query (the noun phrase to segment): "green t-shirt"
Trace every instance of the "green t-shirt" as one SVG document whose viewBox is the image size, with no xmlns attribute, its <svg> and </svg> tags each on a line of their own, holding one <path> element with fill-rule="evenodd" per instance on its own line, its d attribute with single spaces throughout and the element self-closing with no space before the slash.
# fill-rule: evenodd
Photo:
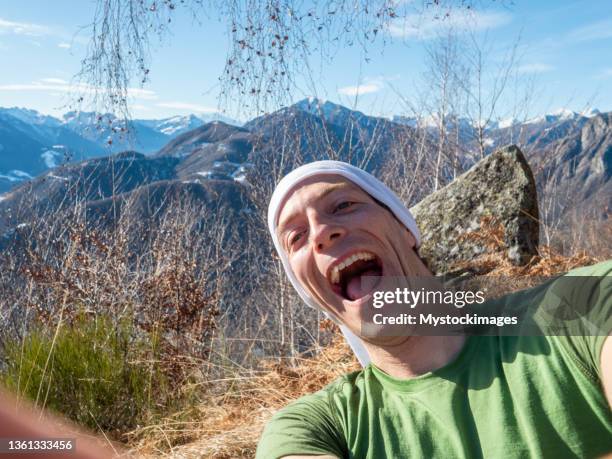
<svg viewBox="0 0 612 459">
<path fill-rule="evenodd" d="M 345 375 L 318 392 L 301 398 L 279 411 L 267 425 L 258 446 L 257 459 L 272 459 L 294 454 L 336 456 L 340 458 L 517 458 L 538 457 L 565 458 L 570 457 L 593 458 L 612 451 L 612 414 L 600 383 L 600 355 L 605 335 L 591 336 L 470 336 L 455 360 L 439 370 L 410 379 L 395 379 L 371 364 L 362 370 Z M 604 286 L 578 282 L 568 298 L 588 298 L 595 302 L 609 333 L 612 298 L 611 281 Z M 586 276 L 612 276 L 612 261 L 573 271 L 569 275 Z M 504 301 L 511 305 L 534 297 L 534 289 L 506 296 Z M 580 291 L 583 284 L 588 291 Z"/>
</svg>

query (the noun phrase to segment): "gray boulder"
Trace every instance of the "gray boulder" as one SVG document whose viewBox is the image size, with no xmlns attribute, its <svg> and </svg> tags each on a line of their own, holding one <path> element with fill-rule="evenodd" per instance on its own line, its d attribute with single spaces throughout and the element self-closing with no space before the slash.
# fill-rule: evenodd
<svg viewBox="0 0 612 459">
<path fill-rule="evenodd" d="M 444 188 L 430 195 L 411 209 L 421 230 L 423 239 L 420 254 L 429 264 L 434 271 L 441 273 L 451 270 L 457 263 L 469 260 L 490 250 L 482 238 L 464 237 L 467 234 L 479 231 L 485 218 L 492 219 L 503 226 L 505 234 L 504 238 L 506 255 L 513 264 L 522 265 L 528 262 L 537 251 L 539 230 L 536 186 L 532 172 L 519 148 L 513 145 L 498 150 L 479 162 L 468 171 Z"/>
</svg>

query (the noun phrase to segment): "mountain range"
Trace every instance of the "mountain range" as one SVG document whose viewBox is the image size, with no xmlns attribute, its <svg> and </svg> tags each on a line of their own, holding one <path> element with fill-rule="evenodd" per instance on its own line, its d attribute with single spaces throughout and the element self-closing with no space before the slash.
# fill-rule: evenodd
<svg viewBox="0 0 612 459">
<path fill-rule="evenodd" d="M 127 144 L 116 141 L 106 145 L 102 142 L 116 126 L 114 117 L 70 112 L 60 120 L 23 109 L 0 109 L 0 178 L 5 180 L 4 194 L 0 196 L 0 234 L 9 235 L 20 225 L 51 210 L 58 212 L 74 198 L 85 204 L 92 214 L 108 219 L 111 208 L 113 219 L 119 215 L 117 203 L 136 202 L 140 220 L 156 213 L 154 203 L 166 202 L 166 194 L 191 198 L 217 209 L 220 197 L 241 216 L 264 206 L 271 189 L 280 177 L 297 164 L 317 159 L 337 159 L 350 162 L 377 174 L 388 173 L 387 177 L 400 178 L 419 168 L 422 181 L 415 192 L 404 198 L 413 205 L 432 191 L 431 166 L 437 157 L 435 132 L 422 132 L 407 121 L 375 117 L 329 102 L 316 99 L 306 99 L 293 105 L 256 118 L 241 126 L 219 121 L 206 122 L 193 116 L 154 120 L 131 120 L 136 143 L 147 147 L 126 149 Z M 536 176 L 540 200 L 552 201 L 550 213 L 558 217 L 573 210 L 588 211 L 597 219 L 608 219 L 612 195 L 612 113 L 591 113 L 587 115 L 564 112 L 523 123 L 509 123 L 486 129 L 487 151 L 512 143 L 519 144 Z M 461 159 L 461 170 L 467 170 L 477 159 L 468 145 Z M 453 180 L 447 167 L 441 184 Z M 126 150 L 113 154 L 114 149 Z"/>
<path fill-rule="evenodd" d="M 112 115 L 71 111 L 58 118 L 41 114 L 31 109 L 12 107 L 14 108 L 0 108 L 0 193 L 8 190 L 19 183 L 56 166 L 90 158 L 105 156 L 128 150 L 137 150 L 146 154 L 156 152 L 170 141 L 181 134 L 196 128 L 208 122 L 218 119 L 230 124 L 240 124 L 221 115 L 201 116 L 191 115 L 177 116 L 156 120 L 135 119 L 125 122 Z"/>
</svg>

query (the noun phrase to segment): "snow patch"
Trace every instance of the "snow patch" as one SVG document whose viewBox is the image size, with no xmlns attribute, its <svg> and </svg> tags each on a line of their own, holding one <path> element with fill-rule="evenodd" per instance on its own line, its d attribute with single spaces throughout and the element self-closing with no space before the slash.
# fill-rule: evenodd
<svg viewBox="0 0 612 459">
<path fill-rule="evenodd" d="M 519 124 L 519 121 L 515 118 L 509 118 L 499 121 L 498 126 L 501 129 L 506 128 Z"/>
<path fill-rule="evenodd" d="M 241 167 L 241 164 L 228 161 L 214 161 L 213 166 L 213 168 L 218 168 L 227 166 L 231 166 L 236 168 Z"/>
<path fill-rule="evenodd" d="M 577 114 L 577 113 L 573 111 L 566 108 L 561 108 L 557 110 L 552 112 L 551 115 L 552 115 L 559 118 L 560 119 L 570 119 L 574 118 Z"/>
<path fill-rule="evenodd" d="M 57 152 L 53 150 L 45 150 L 41 155 L 42 158 L 48 168 L 53 168 L 57 167 L 58 163 L 56 162 L 57 158 L 57 157 L 61 155 Z"/>
<path fill-rule="evenodd" d="M 63 181 L 69 181 L 69 179 L 65 177 L 55 175 L 51 173 L 47 174 L 47 177 L 52 178 Z"/>
<path fill-rule="evenodd" d="M 589 108 L 580 113 L 582 114 L 580 115 L 587 117 L 587 118 L 591 118 L 600 114 L 602 113 L 596 108 Z"/>
<path fill-rule="evenodd" d="M 196 172 L 196 174 L 206 179 L 233 180 L 240 183 L 243 183 L 247 181 L 247 173 L 248 169 L 252 168 L 253 164 L 248 162 L 242 163 L 237 163 L 229 161 L 215 161 L 211 170 Z"/>
<path fill-rule="evenodd" d="M 525 122 L 525 124 L 550 123 L 556 123 L 556 122 L 574 119 L 580 115 L 573 111 L 566 108 L 561 108 L 552 112 L 539 117 L 533 118 Z"/>
<path fill-rule="evenodd" d="M 168 127 L 160 129 L 160 132 L 170 136 L 171 135 L 175 132 L 181 129 L 181 127 L 179 126 L 170 126 L 172 127 Z"/>
</svg>

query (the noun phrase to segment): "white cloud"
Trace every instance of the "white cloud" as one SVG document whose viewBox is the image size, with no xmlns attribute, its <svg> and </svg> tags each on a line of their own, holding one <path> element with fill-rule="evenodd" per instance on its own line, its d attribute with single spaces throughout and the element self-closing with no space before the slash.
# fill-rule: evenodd
<svg viewBox="0 0 612 459">
<path fill-rule="evenodd" d="M 46 83 L 57 84 L 64 85 L 68 84 L 67 81 L 64 80 L 59 78 L 44 78 L 39 81 Z"/>
<path fill-rule="evenodd" d="M 68 49 L 72 48 L 72 44 L 88 44 L 90 39 L 83 35 L 76 35 L 72 33 L 68 33 L 65 29 L 56 26 L 52 27 L 40 24 L 11 21 L 0 17 L 0 35 L 17 35 L 27 37 L 55 37 L 60 42 L 56 45 L 61 48 Z M 30 40 L 29 43 L 39 46 L 46 44 Z"/>
<path fill-rule="evenodd" d="M 145 111 L 150 111 L 150 107 L 140 104 L 134 104 L 130 105 L 130 108 L 134 110 Z"/>
<path fill-rule="evenodd" d="M 153 91 L 140 88 L 128 88 L 128 96 L 137 99 L 149 100 L 153 100 L 158 99 L 157 94 Z"/>
<path fill-rule="evenodd" d="M 171 102 L 164 102 L 156 104 L 157 107 L 177 109 L 180 110 L 187 110 L 192 112 L 201 113 L 216 113 L 219 111 L 215 108 L 189 103 L 182 102 L 176 101 Z"/>
<path fill-rule="evenodd" d="M 400 80 L 400 74 L 396 74 L 394 75 L 382 75 L 365 77 L 363 82 L 361 82 L 357 85 L 346 86 L 338 89 L 338 94 L 349 96 L 356 96 L 375 93 L 383 90 L 385 86 L 385 82 Z"/>
<path fill-rule="evenodd" d="M 103 92 L 105 88 L 98 88 L 92 85 L 82 83 L 76 84 L 70 84 L 61 79 L 51 78 L 45 78 L 34 82 L 25 84 L 10 84 L 0 85 L 0 91 L 46 91 L 54 93 L 69 93 L 92 94 Z M 128 96 L 135 99 L 154 100 L 158 98 L 154 91 L 138 88 L 128 88 Z"/>
<path fill-rule="evenodd" d="M 476 31 L 493 29 L 509 23 L 512 19 L 511 15 L 505 12 L 483 11 L 479 11 L 460 9 L 451 11 L 446 15 L 435 9 L 430 9 L 425 13 L 408 15 L 403 18 L 399 18 L 391 23 L 388 28 L 388 32 L 395 37 L 405 38 L 428 39 L 434 38 L 438 34 L 447 28 L 451 28 L 459 31 L 472 30 Z"/>
<path fill-rule="evenodd" d="M 518 72 L 522 74 L 528 74 L 543 73 L 548 72 L 554 70 L 554 67 L 548 64 L 542 63 L 527 63 L 529 64 L 520 65 L 517 69 Z"/>
<path fill-rule="evenodd" d="M 354 86 L 349 86 L 343 87 L 338 89 L 338 92 L 343 95 L 351 96 L 355 96 L 374 93 L 378 92 L 383 89 L 382 83 L 378 82 L 370 82 Z"/>
<path fill-rule="evenodd" d="M 595 22 L 585 26 L 574 29 L 568 35 L 568 40 L 576 42 L 588 41 L 612 38 L 612 19 L 607 19 L 601 21 Z"/>
<path fill-rule="evenodd" d="M 36 36 L 40 36 L 45 35 L 50 33 L 50 29 L 48 27 L 36 24 L 31 23 L 27 23 L 17 22 L 6 20 L 0 17 L 0 34 L 12 34 L 19 35 Z"/>
</svg>

